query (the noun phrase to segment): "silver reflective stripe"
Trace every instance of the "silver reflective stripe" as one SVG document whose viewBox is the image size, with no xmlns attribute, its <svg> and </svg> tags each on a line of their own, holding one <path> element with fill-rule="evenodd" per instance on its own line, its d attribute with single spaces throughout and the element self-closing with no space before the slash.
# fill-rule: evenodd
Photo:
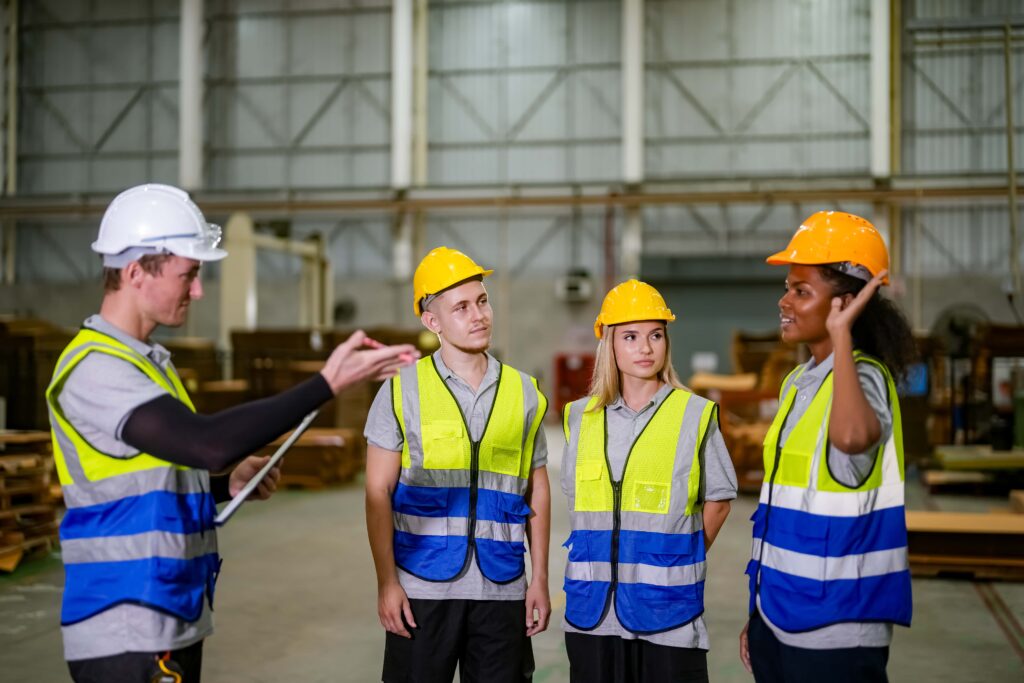
<svg viewBox="0 0 1024 683">
<path fill-rule="evenodd" d="M 470 470 L 441 470 L 425 469 L 415 464 L 410 468 L 402 468 L 400 475 L 400 482 L 408 486 L 420 486 L 438 488 L 468 488 L 470 484 Z"/>
<path fill-rule="evenodd" d="M 611 511 L 595 512 L 573 512 L 570 506 L 571 522 L 571 527 L 573 530 L 606 531 L 612 529 L 613 521 L 613 514 Z M 574 489 L 574 485 L 570 485 L 570 492 Z"/>
<path fill-rule="evenodd" d="M 468 532 L 468 519 L 464 517 L 427 517 L 394 512 L 393 516 L 395 530 L 417 535 L 432 536 L 465 536 Z"/>
<path fill-rule="evenodd" d="M 143 495 L 155 491 L 163 491 L 181 494 L 205 493 L 210 491 L 209 474 L 206 470 L 182 469 L 170 466 L 163 466 L 150 469 L 122 474 L 85 484 L 75 484 L 62 487 L 66 505 L 70 508 L 82 507 L 117 501 L 127 497 Z"/>
<path fill-rule="evenodd" d="M 423 450 L 420 426 L 421 422 L 419 400 L 417 367 L 415 363 L 400 370 L 403 425 L 400 425 L 409 454 L 411 469 L 417 475 L 431 475 L 440 474 L 446 471 L 423 470 Z M 407 470 L 403 467 L 402 474 L 403 481 L 407 481 Z M 441 486 L 450 484 L 438 483 L 433 485 Z M 418 477 L 414 481 L 421 481 Z"/>
<path fill-rule="evenodd" d="M 665 515 L 633 512 L 624 512 L 620 514 L 621 529 L 626 530 L 666 534 L 692 534 L 703 530 L 703 521 L 702 514 L 682 515 L 680 510 L 680 516 L 675 520 L 664 519 Z M 611 529 L 610 525 L 604 529 Z"/>
<path fill-rule="evenodd" d="M 71 440 L 65 433 L 56 419 L 51 416 L 51 431 L 56 437 L 64 462 L 72 481 L 79 482 L 87 482 L 77 451 Z M 66 493 L 69 487 L 64 485 L 63 489 Z"/>
<path fill-rule="evenodd" d="M 753 545 L 754 557 L 759 553 L 762 545 L 764 550 L 761 561 L 764 566 L 792 575 L 819 581 L 846 579 L 856 579 L 904 571 L 909 567 L 906 547 L 835 557 L 821 557 L 780 548 L 756 538 Z"/>
<path fill-rule="evenodd" d="M 61 554 L 65 564 L 130 561 L 157 557 L 188 560 L 197 557 L 218 552 L 216 532 L 210 532 L 185 535 L 166 532 L 150 532 L 132 535 L 97 537 L 98 538 L 61 540 Z"/>
<path fill-rule="evenodd" d="M 694 584 L 704 580 L 706 573 L 706 563 L 700 562 L 692 565 L 673 567 L 659 567 L 651 565 L 635 563 L 619 563 L 618 568 L 618 583 L 638 583 L 668 587 Z M 611 564 L 607 562 L 567 562 L 565 578 L 572 580 L 607 582 L 611 582 Z"/>
<path fill-rule="evenodd" d="M 478 519 L 476 522 L 475 533 L 475 538 L 480 539 L 487 539 L 508 542 L 523 542 L 525 539 L 525 524 L 510 524 L 489 520 L 482 520 Z"/>
<path fill-rule="evenodd" d="M 520 478 L 521 477 L 480 470 L 478 474 L 478 483 L 480 488 L 494 490 L 514 495 L 525 496 L 528 485 L 528 479 Z"/>
<path fill-rule="evenodd" d="M 902 481 L 890 484 L 884 484 L 879 488 L 862 491 L 836 492 L 776 484 L 772 487 L 771 498 L 771 506 L 806 512 L 818 515 L 836 517 L 854 517 L 866 515 L 874 511 L 896 507 L 904 506 L 904 486 Z M 759 501 L 764 504 L 768 504 L 769 484 L 763 483 Z"/>
</svg>

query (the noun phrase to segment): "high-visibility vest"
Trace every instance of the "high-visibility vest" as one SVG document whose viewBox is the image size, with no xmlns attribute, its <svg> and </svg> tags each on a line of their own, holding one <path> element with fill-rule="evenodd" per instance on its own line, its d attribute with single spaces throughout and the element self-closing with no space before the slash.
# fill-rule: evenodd
<svg viewBox="0 0 1024 683">
<path fill-rule="evenodd" d="M 838 481 L 829 470 L 827 433 L 832 404 L 834 374 L 829 372 L 808 407 L 779 448 L 780 432 L 797 394 L 796 379 L 804 372 L 802 367 L 791 373 L 794 380 L 780 397 L 780 408 L 764 441 L 764 479 L 758 508 L 753 515 L 752 557 L 748 565 L 751 614 L 758 604 L 769 621 L 787 632 L 806 631 L 842 622 L 884 622 L 910 626 L 912 607 L 904 502 L 904 464 L 900 410 L 895 383 L 887 368 L 876 359 L 855 351 L 855 362 L 875 365 L 885 376 L 893 419 L 891 436 L 881 445 L 871 473 L 861 485 L 852 488 Z"/>
<path fill-rule="evenodd" d="M 434 581 L 450 581 L 460 574 L 473 553 L 483 575 L 495 583 L 508 583 L 524 575 L 525 526 L 531 510 L 525 499 L 531 471 L 534 442 L 548 403 L 533 377 L 501 364 L 494 402 L 481 440 L 473 441 L 458 403 L 438 371 L 431 355 L 402 370 L 392 381 L 392 404 L 404 438 L 400 477 L 392 498 L 394 533 L 394 555 L 397 566 L 419 578 Z"/>
<path fill-rule="evenodd" d="M 214 521 L 216 510 L 207 471 L 179 466 L 143 452 L 131 457 L 116 457 L 103 453 L 87 441 L 64 414 L 58 399 L 69 375 L 80 362 L 91 353 L 101 353 L 123 360 L 194 411 L 192 404 L 178 376 L 169 365 L 166 374 L 145 357 L 118 340 L 92 329 L 82 329 L 60 355 L 47 394 L 55 461 L 67 509 L 59 530 L 66 576 L 61 619 L 63 625 L 75 624 L 120 604 L 131 603 L 161 611 L 191 623 L 201 618 L 204 598 L 212 604 L 214 588 L 220 565 Z"/>
<path fill-rule="evenodd" d="M 565 620 L 577 630 L 592 630 L 600 624 L 612 599 L 620 624 L 637 634 L 668 631 L 692 621 L 704 612 L 705 548 L 702 513 L 700 449 L 716 409 L 715 404 L 679 388 L 669 393 L 632 445 L 619 482 L 612 477 L 606 454 L 607 410 L 591 410 L 597 398 L 582 398 L 565 407 L 564 426 L 568 445 L 567 462 L 575 463 L 574 483 L 569 495 L 571 532 L 565 544 L 569 551 L 564 584 L 566 596 Z"/>
</svg>

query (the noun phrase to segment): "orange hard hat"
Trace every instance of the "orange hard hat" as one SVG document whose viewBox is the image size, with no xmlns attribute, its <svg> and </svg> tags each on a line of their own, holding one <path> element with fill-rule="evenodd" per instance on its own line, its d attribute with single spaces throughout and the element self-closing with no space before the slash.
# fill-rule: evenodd
<svg viewBox="0 0 1024 683">
<path fill-rule="evenodd" d="M 595 336 L 601 340 L 603 326 L 646 320 L 663 320 L 667 322 L 675 321 L 675 317 L 667 305 L 661 294 L 651 285 L 634 279 L 631 279 L 618 285 L 607 293 L 594 326 Z"/>
<path fill-rule="evenodd" d="M 774 265 L 798 264 L 803 265 L 819 265 L 848 262 L 866 269 L 872 277 L 889 268 L 889 256 L 884 240 L 876 228 L 864 218 L 840 211 L 819 211 L 807 218 L 792 237 L 786 249 L 766 258 L 767 263 Z M 888 285 L 888 276 L 882 282 Z"/>
</svg>

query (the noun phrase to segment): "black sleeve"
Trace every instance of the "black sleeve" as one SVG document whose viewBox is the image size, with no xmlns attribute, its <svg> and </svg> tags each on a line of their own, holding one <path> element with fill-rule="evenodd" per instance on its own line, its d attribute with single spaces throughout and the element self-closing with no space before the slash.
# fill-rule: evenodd
<svg viewBox="0 0 1024 683">
<path fill-rule="evenodd" d="M 277 395 L 236 406 L 212 415 L 194 414 L 182 403 L 170 395 L 160 397 L 139 406 L 128 417 L 122 429 L 122 440 L 141 451 L 179 465 L 219 472 L 260 449 L 297 425 L 306 414 L 331 399 L 334 395 L 325 379 L 319 374 Z"/>
<path fill-rule="evenodd" d="M 217 504 L 222 503 L 231 499 L 229 487 L 229 475 L 223 475 L 219 476 L 213 476 L 210 478 L 211 486 L 211 492 Z"/>
</svg>

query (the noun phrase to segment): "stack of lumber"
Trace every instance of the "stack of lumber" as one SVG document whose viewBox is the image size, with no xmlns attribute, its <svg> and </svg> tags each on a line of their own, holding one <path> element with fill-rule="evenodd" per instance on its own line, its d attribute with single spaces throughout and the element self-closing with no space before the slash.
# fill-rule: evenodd
<svg viewBox="0 0 1024 683">
<path fill-rule="evenodd" d="M 907 511 L 906 516 L 908 532 L 910 566 L 912 574 L 924 576 L 956 575 L 972 577 L 976 579 L 1005 579 L 1024 580 L 1024 516 L 1010 513 L 968 513 Z"/>
<path fill-rule="evenodd" d="M 319 489 L 352 481 L 365 464 L 365 441 L 360 431 L 352 429 L 336 428 L 309 428 L 296 442 L 282 460 L 280 485 L 286 487 Z M 260 455 L 271 455 L 288 435 L 286 435 L 261 451 Z"/>
<path fill-rule="evenodd" d="M 934 458 L 944 470 L 969 471 L 1024 470 L 1024 449 L 1015 449 L 1007 451 L 995 451 L 988 445 L 940 445 L 935 447 Z"/>
<path fill-rule="evenodd" d="M 45 393 L 58 357 L 73 337 L 72 332 L 38 319 L 0 316 L 0 396 L 6 397 L 6 428 L 44 430 L 50 427 L 45 397 Z"/>
<path fill-rule="evenodd" d="M 11 572 L 27 557 L 48 552 L 54 548 L 58 538 L 58 514 L 59 496 L 54 496 L 54 488 L 60 493 L 52 474 L 53 462 L 50 452 L 50 435 L 45 432 L 16 432 L 0 431 L 0 445 L 4 450 L 0 452 L 0 571 Z"/>
</svg>

